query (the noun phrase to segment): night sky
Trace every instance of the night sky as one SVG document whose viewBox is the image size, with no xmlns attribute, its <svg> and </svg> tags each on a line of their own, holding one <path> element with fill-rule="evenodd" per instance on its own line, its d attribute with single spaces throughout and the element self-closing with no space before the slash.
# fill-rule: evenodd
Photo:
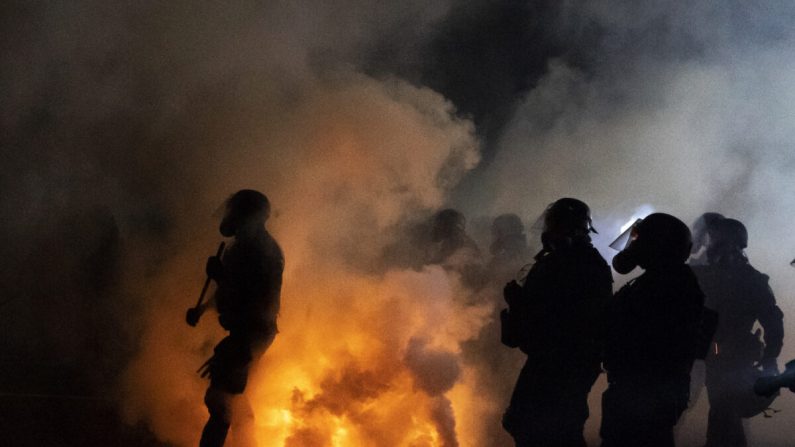
<svg viewBox="0 0 795 447">
<path fill-rule="evenodd" d="M 204 281 L 204 260 L 218 244 L 218 209 L 227 196 L 242 187 L 263 190 L 275 205 L 270 227 L 288 259 L 279 340 L 264 358 L 252 399 L 264 416 L 263 434 L 288 446 L 332 445 L 328 420 L 348 421 L 352 445 L 408 445 L 398 434 L 408 422 L 387 412 L 366 431 L 366 402 L 386 402 L 395 386 L 415 394 L 444 445 L 499 446 L 494 427 L 505 404 L 499 384 L 512 384 L 519 370 L 508 366 L 487 386 L 477 381 L 489 364 L 516 365 L 516 358 L 494 356 L 489 347 L 490 316 L 502 305 L 498 295 L 478 296 L 448 270 L 407 267 L 384 255 L 386 248 L 408 243 L 403 230 L 449 206 L 465 213 L 470 233 L 487 256 L 489 221 L 499 213 L 516 212 L 529 228 L 548 203 L 567 195 L 589 202 L 600 235 L 593 242 L 608 260 L 615 254 L 607 247 L 624 223 L 653 211 L 669 212 L 689 223 L 704 211 L 716 211 L 743 221 L 750 231 L 749 260 L 768 275 L 786 319 L 783 362 L 795 356 L 789 322 L 793 311 L 795 222 L 795 6 L 789 2 L 549 1 L 378 2 L 362 0 L 330 2 L 94 2 L 9 1 L 0 4 L 0 214 L 0 256 L 0 444 L 21 446 L 194 445 L 206 414 L 201 402 L 205 383 L 193 373 L 223 334 L 209 317 L 195 330 L 181 320 Z M 775 403 L 784 412 L 748 423 L 751 446 L 786 446 L 795 435 L 787 422 L 795 412 L 795 399 L 787 392 Z M 676 433 L 682 447 L 703 443 L 705 400 L 704 394 Z M 587 434 L 590 445 L 598 445 L 598 394 L 595 388 Z M 306 422 L 309 427 L 273 422 L 277 407 Z M 478 392 L 485 396 L 482 409 L 471 404 Z M 383 408 L 406 412 L 398 399 Z M 362 397 L 355 383 L 370 384 Z"/>
</svg>

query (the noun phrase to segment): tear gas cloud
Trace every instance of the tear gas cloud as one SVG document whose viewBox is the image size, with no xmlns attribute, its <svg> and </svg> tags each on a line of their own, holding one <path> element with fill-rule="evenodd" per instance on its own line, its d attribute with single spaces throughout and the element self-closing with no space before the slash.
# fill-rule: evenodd
<svg viewBox="0 0 795 447">
<path fill-rule="evenodd" d="M 493 161 L 457 198 L 473 212 L 485 210 L 490 214 L 518 210 L 522 216 L 535 216 L 545 205 L 561 195 L 581 198 L 590 204 L 599 234 L 593 239 L 608 260 L 616 251 L 605 248 L 620 232 L 620 225 L 655 211 L 672 213 L 690 224 L 704 211 L 716 211 L 744 221 L 750 233 L 748 257 L 758 269 L 771 275 L 771 284 L 787 319 L 795 310 L 792 300 L 795 276 L 787 264 L 795 239 L 790 229 L 795 205 L 795 184 L 792 180 L 795 103 L 791 30 L 785 24 L 795 11 L 785 3 L 767 4 L 770 9 L 733 4 L 732 8 L 701 1 L 686 7 L 652 2 L 571 4 L 565 15 L 574 35 L 590 26 L 607 30 L 596 46 L 595 60 L 583 67 L 564 58 L 550 60 L 548 72 L 518 102 L 513 117 L 502 133 Z M 749 445 L 785 445 L 789 432 L 780 422 L 754 417 L 749 426 Z M 700 445 L 704 440 L 705 394 L 699 403 L 685 418 L 677 434 L 684 445 Z M 794 404 L 785 395 L 776 403 L 790 413 Z M 790 358 L 794 355 L 788 333 L 782 358 Z M 626 278 L 616 277 L 617 285 Z"/>
<path fill-rule="evenodd" d="M 129 424 L 143 424 L 161 441 L 180 446 L 195 445 L 206 417 L 201 397 L 207 384 L 194 373 L 223 335 L 209 314 L 195 330 L 181 323 L 185 309 L 193 304 L 203 277 L 203 260 L 217 245 L 217 220 L 211 214 L 228 195 L 241 187 L 263 190 L 275 206 L 270 228 L 287 254 L 280 333 L 253 373 L 249 393 L 257 418 L 251 434 L 264 446 L 384 445 L 449 446 L 505 445 L 498 423 L 522 358 L 496 346 L 497 283 L 473 289 L 460 265 L 405 267 L 383 257 L 386 249 L 403 242 L 401 229 L 451 205 L 465 212 L 473 231 L 499 213 L 516 212 L 529 227 L 547 204 L 565 195 L 589 202 L 600 234 L 594 241 L 608 258 L 608 245 L 641 206 L 679 216 L 688 223 L 705 211 L 717 211 L 744 221 L 750 232 L 749 259 L 768 275 L 785 314 L 791 316 L 795 274 L 788 265 L 795 242 L 790 228 L 795 208 L 794 153 L 795 86 L 791 5 L 774 1 L 768 8 L 695 2 L 686 7 L 650 2 L 558 2 L 527 9 L 555 19 L 538 26 L 557 49 L 538 76 L 526 73 L 528 88 L 515 97 L 502 98 L 494 114 L 507 117 L 484 146 L 480 125 L 484 120 L 445 97 L 457 77 L 438 79 L 424 71 L 449 21 L 480 4 L 346 2 L 331 4 L 241 2 L 233 6 L 196 5 L 192 2 L 118 4 L 83 1 L 69 4 L 11 3 L 3 6 L 2 127 L 3 259 L 14 259 L 0 275 L 9 297 L 2 316 L 10 334 L 2 343 L 11 357 L 31 354 L 59 365 L 89 392 L 110 396 Z M 788 394 L 778 400 L 784 416 L 750 421 L 751 445 L 783 445 L 793 436 L 782 422 L 795 408 Z M 679 433 L 684 445 L 703 443 L 703 396 Z M 598 394 L 592 393 L 588 440 L 596 441 Z M 488 102 L 489 91 L 469 93 L 474 101 Z M 794 357 L 787 334 L 783 357 Z"/>
</svg>

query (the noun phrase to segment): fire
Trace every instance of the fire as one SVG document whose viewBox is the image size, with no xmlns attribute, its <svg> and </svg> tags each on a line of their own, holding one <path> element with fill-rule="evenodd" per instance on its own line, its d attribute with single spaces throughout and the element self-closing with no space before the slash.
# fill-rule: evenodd
<svg viewBox="0 0 795 447">
<path fill-rule="evenodd" d="M 460 343 L 475 336 L 490 308 L 460 303 L 462 290 L 455 277 L 439 267 L 430 267 L 420 272 L 407 271 L 390 273 L 382 280 L 365 276 L 353 276 L 344 282 L 323 281 L 300 291 L 302 303 L 312 303 L 303 309 L 286 307 L 280 326 L 282 330 L 273 346 L 263 357 L 250 385 L 251 402 L 258 420 L 256 440 L 261 447 L 364 446 L 450 447 L 459 445 L 456 433 L 456 412 L 475 406 L 465 400 L 475 397 L 459 392 L 453 400 L 451 390 L 461 377 Z M 294 290 L 286 287 L 284 300 L 289 303 Z"/>
<path fill-rule="evenodd" d="M 264 190 L 275 206 L 268 227 L 284 250 L 286 262 L 278 336 L 252 372 L 246 392 L 255 417 L 251 434 L 259 447 L 305 447 L 362 446 L 451 447 L 477 441 L 462 437 L 457 418 L 477 407 L 478 392 L 458 393 L 457 389 L 470 374 L 462 355 L 463 343 L 476 337 L 492 315 L 492 306 L 464 287 L 458 274 L 437 265 L 418 270 L 387 264 L 384 248 L 402 241 L 394 228 L 441 208 L 450 187 L 478 163 L 478 145 L 471 122 L 457 117 L 454 109 L 444 98 L 430 90 L 395 81 L 383 82 L 357 75 L 351 80 L 330 79 L 309 87 L 261 141 L 262 152 L 240 157 L 233 176 L 207 188 L 226 192 L 235 185 Z M 139 352 L 126 372 L 125 407 L 131 422 L 145 420 L 161 440 L 180 446 L 196 445 L 207 416 L 201 397 L 208 383 L 192 373 L 208 356 L 223 334 L 209 313 L 195 330 L 176 324 L 193 298 L 196 261 L 208 255 L 187 237 L 184 250 L 162 271 L 157 284 L 146 283 L 157 294 Z M 240 441 L 242 428 L 233 425 L 228 445 L 252 445 Z"/>
</svg>

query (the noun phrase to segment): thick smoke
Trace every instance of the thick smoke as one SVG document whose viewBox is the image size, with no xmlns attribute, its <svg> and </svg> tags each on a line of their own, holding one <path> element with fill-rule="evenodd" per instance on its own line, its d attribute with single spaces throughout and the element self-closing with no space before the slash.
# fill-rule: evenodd
<svg viewBox="0 0 795 447">
<path fill-rule="evenodd" d="M 397 276 L 394 280 L 361 272 L 356 265 L 377 261 L 383 247 L 393 241 L 387 230 L 409 215 L 442 205 L 446 189 L 478 160 L 471 125 L 452 116 L 453 107 L 437 94 L 396 81 L 380 82 L 360 75 L 340 73 L 331 78 L 305 84 L 302 97 L 279 118 L 279 128 L 259 137 L 242 153 L 238 151 L 215 186 L 220 192 L 250 183 L 268 192 L 275 206 L 272 230 L 285 248 L 287 260 L 280 335 L 262 364 L 262 379 L 252 378 L 253 402 L 264 422 L 288 409 L 297 422 L 267 425 L 261 441 L 275 445 L 285 438 L 288 445 L 310 445 L 308 439 L 321 439 L 324 445 L 332 438 L 364 445 L 395 445 L 411 440 L 411 420 L 395 420 L 396 409 L 373 415 L 369 405 L 382 404 L 410 371 L 392 359 L 414 334 L 433 337 L 433 342 L 451 350 L 477 326 L 479 315 L 455 303 L 456 289 L 460 289 L 444 271 L 409 273 L 417 277 Z M 209 353 L 209 340 L 218 338 L 217 330 L 202 337 L 177 324 L 191 291 L 188 280 L 161 289 L 157 315 L 153 313 L 139 354 L 126 376 L 130 416 L 148 421 L 163 439 L 181 445 L 195 444 L 203 417 L 176 421 L 172 415 L 185 405 L 182 399 L 193 400 L 196 413 L 201 413 L 201 388 L 206 384 L 190 373 Z M 188 276 L 186 264 L 202 258 L 194 251 L 184 259 L 181 252 L 171 261 L 163 281 Z M 277 145 L 283 153 L 279 158 L 267 153 L 267 145 Z M 153 369 L 166 364 L 175 369 L 168 374 Z M 450 325 L 441 328 L 432 321 L 449 320 Z M 344 419 L 339 427 L 328 426 L 333 419 Z M 407 405 L 399 395 L 394 405 Z M 256 150 L 264 143 L 263 156 Z"/>
<path fill-rule="evenodd" d="M 209 314 L 197 331 L 182 324 L 184 309 L 193 304 L 203 276 L 202 261 L 218 242 L 217 223 L 210 215 L 229 194 L 244 186 L 264 190 L 275 204 L 271 228 L 287 252 L 282 331 L 251 387 L 255 408 L 266 425 L 258 433 L 276 446 L 281 440 L 301 446 L 304 434 L 326 446 L 329 433 L 368 445 L 392 445 L 440 436 L 435 426 L 421 427 L 423 419 L 446 424 L 444 436 L 455 438 L 452 420 L 445 420 L 433 395 L 395 395 L 393 408 L 357 410 L 357 401 L 371 406 L 373 397 L 412 387 L 412 370 L 401 362 L 401 353 L 413 335 L 427 338 L 429 345 L 451 353 L 483 323 L 484 310 L 456 302 L 463 289 L 443 268 L 373 277 L 360 267 L 376 261 L 395 237 L 389 230 L 415 214 L 428 214 L 443 205 L 447 193 L 479 159 L 473 124 L 456 116 L 455 107 L 436 92 L 387 77 L 374 79 L 355 68 L 370 39 L 400 29 L 408 45 L 446 8 L 360 4 L 320 6 L 253 3 L 226 8 L 192 4 L 107 6 L 99 1 L 70 5 L 8 4 L 8 61 L 1 74 L 8 88 L 3 106 L 4 150 L 11 158 L 5 169 L 3 206 L 7 259 L 22 259 L 25 268 L 4 271 L 3 283 L 14 284 L 7 304 L 16 338 L 3 341 L 21 354 L 32 351 L 51 361 L 68 362 L 77 378 L 89 378 L 89 387 L 78 392 L 115 399 L 129 422 L 146 424 L 160 440 L 177 445 L 195 445 L 206 415 L 201 399 L 206 383 L 194 373 L 221 335 Z M 294 413 L 294 420 L 267 426 L 269 416 Z M 357 389 L 367 376 L 377 379 L 371 391 Z M 330 428 L 328 420 L 345 416 L 344 427 Z"/>
<path fill-rule="evenodd" d="M 758 269 L 771 275 L 771 284 L 787 317 L 795 311 L 790 299 L 795 288 L 795 273 L 787 265 L 795 239 L 791 230 L 795 206 L 795 184 L 792 180 L 795 105 L 792 49 L 795 39 L 789 24 L 795 13 L 790 4 L 772 1 L 765 7 L 736 3 L 691 2 L 684 6 L 667 2 L 569 2 L 564 14 L 573 37 L 586 26 L 597 29 L 598 39 L 586 44 L 594 51 L 592 61 L 585 65 L 564 56 L 550 60 L 546 74 L 523 96 L 509 125 L 504 130 L 493 162 L 478 174 L 478 188 L 460 192 L 461 202 L 478 204 L 489 213 L 519 210 L 529 220 L 558 196 L 574 196 L 590 203 L 600 235 L 594 241 L 608 258 L 615 253 L 606 247 L 619 233 L 619 226 L 630 220 L 640 206 L 676 215 L 689 223 L 704 211 L 717 211 L 745 222 L 750 232 L 749 258 Z M 758 417 L 750 422 L 750 445 L 785 445 L 788 436 L 780 418 L 769 420 Z M 689 414 L 679 432 L 685 446 L 703 443 L 705 420 Z M 790 414 L 795 407 L 787 394 L 777 404 Z M 782 359 L 795 355 L 788 333 Z M 695 413 L 704 415 L 705 392 Z M 591 410 L 598 417 L 598 407 Z"/>
<path fill-rule="evenodd" d="M 608 245 L 641 206 L 674 214 L 689 222 L 704 211 L 717 211 L 744 221 L 750 230 L 750 261 L 767 274 L 787 316 L 795 312 L 790 300 L 795 274 L 790 267 L 795 186 L 792 181 L 795 102 L 793 7 L 783 1 L 750 6 L 742 2 L 531 2 L 502 7 L 476 1 L 453 5 L 442 2 L 241 2 L 231 6 L 178 2 L 125 4 L 85 0 L 71 3 L 5 2 L 0 8 L 3 92 L 0 107 L 2 258 L 0 316 L 9 336 L 3 338 L 3 372 L 12 389 L 99 396 L 165 443 L 194 446 L 207 413 L 200 402 L 206 384 L 194 372 L 223 334 L 207 314 L 197 330 L 182 324 L 184 310 L 194 303 L 203 278 L 203 259 L 213 252 L 218 240 L 213 212 L 230 193 L 243 187 L 264 190 L 275 204 L 271 228 L 287 254 L 281 332 L 253 376 L 249 394 L 257 417 L 253 433 L 263 445 L 315 446 L 338 445 L 505 445 L 498 421 L 522 358 L 496 345 L 494 316 L 503 279 L 476 286 L 454 266 L 404 266 L 383 255 L 403 241 L 400 230 L 452 204 L 470 216 L 470 228 L 487 228 L 491 216 L 514 211 L 530 226 L 548 203 L 561 196 L 577 196 L 593 206 L 598 247 L 609 257 Z M 750 421 L 751 445 L 786 445 L 793 435 L 782 423 L 795 409 L 788 394 L 778 400 L 784 416 Z M 704 421 L 689 415 L 679 433 L 686 446 L 703 443 Z M 588 441 L 595 444 L 599 396 L 593 392 Z M 788 334 L 783 357 L 795 357 Z M 693 415 L 705 412 L 703 395 Z"/>
</svg>

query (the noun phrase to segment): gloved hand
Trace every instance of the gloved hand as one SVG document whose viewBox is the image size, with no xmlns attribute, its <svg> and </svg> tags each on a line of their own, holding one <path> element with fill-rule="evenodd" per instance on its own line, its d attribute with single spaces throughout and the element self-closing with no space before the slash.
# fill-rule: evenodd
<svg viewBox="0 0 795 447">
<path fill-rule="evenodd" d="M 194 307 L 187 309 L 186 316 L 186 323 L 194 328 L 197 324 L 201 316 L 201 309 Z"/>
<path fill-rule="evenodd" d="M 212 279 L 217 281 L 223 277 L 223 265 L 220 258 L 216 256 L 212 256 L 208 258 L 206 266 L 206 273 L 208 277 Z"/>
<path fill-rule="evenodd" d="M 515 308 L 521 300 L 522 292 L 522 287 L 515 281 L 510 281 L 504 288 L 504 298 L 510 309 L 511 308 Z"/>
</svg>

